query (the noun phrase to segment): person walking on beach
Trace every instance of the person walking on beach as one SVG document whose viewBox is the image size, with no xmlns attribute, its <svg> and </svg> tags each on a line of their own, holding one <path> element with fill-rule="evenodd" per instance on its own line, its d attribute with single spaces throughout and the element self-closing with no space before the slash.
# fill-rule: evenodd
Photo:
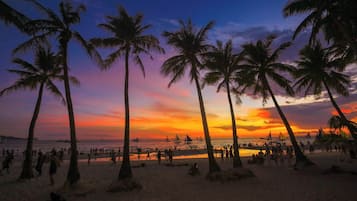
<svg viewBox="0 0 357 201">
<path fill-rule="evenodd" d="M 2 164 L 2 170 L 5 170 L 6 168 L 6 172 L 9 174 L 10 173 L 9 168 L 10 170 L 11 159 L 12 161 L 11 156 L 12 155 L 8 154 L 7 155 L 4 160 Z"/>
<path fill-rule="evenodd" d="M 230 146 L 229 153 L 230 158 L 233 158 L 233 146 Z"/>
<path fill-rule="evenodd" d="M 147 154 L 147 160 L 150 160 L 150 151 L 148 149 Z"/>
<path fill-rule="evenodd" d="M 88 162 L 87 160 L 88 165 L 90 165 L 91 159 L 91 153 L 88 153 Z"/>
<path fill-rule="evenodd" d="M 173 160 L 173 152 L 170 148 L 168 152 L 169 160 L 170 164 L 172 164 Z"/>
<path fill-rule="evenodd" d="M 161 152 L 159 149 L 157 153 L 158 164 L 161 164 Z"/>
<path fill-rule="evenodd" d="M 113 165 L 117 164 L 116 163 L 116 156 L 114 150 L 110 153 L 112 164 Z"/>
<path fill-rule="evenodd" d="M 41 176 L 42 174 L 42 167 L 45 160 L 44 160 L 45 158 L 41 150 L 39 150 L 37 158 L 37 162 L 35 168 L 35 169 L 38 173 L 38 176 Z"/>
<path fill-rule="evenodd" d="M 50 167 L 49 171 L 50 179 L 50 185 L 53 186 L 55 182 L 54 181 L 53 175 L 54 176 L 56 174 L 58 166 L 59 166 L 59 159 L 57 158 L 57 154 L 55 149 L 54 148 L 51 152 L 50 161 Z"/>
<path fill-rule="evenodd" d="M 121 152 L 120 147 L 118 150 L 118 160 L 120 163 Z"/>
</svg>

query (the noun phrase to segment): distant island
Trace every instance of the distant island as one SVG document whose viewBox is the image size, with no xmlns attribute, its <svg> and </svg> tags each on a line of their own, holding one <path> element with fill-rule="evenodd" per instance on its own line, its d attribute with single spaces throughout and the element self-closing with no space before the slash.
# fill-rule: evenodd
<svg viewBox="0 0 357 201">
<path fill-rule="evenodd" d="M 27 138 L 22 138 L 10 136 L 6 136 L 0 135 L 0 141 L 3 142 L 1 141 L 12 140 L 27 140 Z M 34 138 L 34 140 L 39 140 L 36 138 Z"/>
</svg>

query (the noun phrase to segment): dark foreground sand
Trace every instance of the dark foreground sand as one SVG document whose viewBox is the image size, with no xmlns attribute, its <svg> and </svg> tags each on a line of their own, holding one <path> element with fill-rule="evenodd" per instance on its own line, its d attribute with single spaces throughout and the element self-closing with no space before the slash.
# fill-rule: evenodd
<svg viewBox="0 0 357 201">
<path fill-rule="evenodd" d="M 120 164 L 110 166 L 110 162 L 94 162 L 89 166 L 85 162 L 80 163 L 81 183 L 84 189 L 77 194 L 65 195 L 68 201 L 76 200 L 81 201 L 166 201 L 218 201 L 227 200 L 234 201 L 238 200 L 247 201 L 357 201 L 357 176 L 349 173 L 333 174 L 321 174 L 324 170 L 335 164 L 348 171 L 357 171 L 357 161 L 347 162 L 340 162 L 340 153 L 315 153 L 308 156 L 318 165 L 319 169 L 311 169 L 300 171 L 295 171 L 286 164 L 278 166 L 272 163 L 263 165 L 247 165 L 247 158 L 243 159 L 244 166 L 252 170 L 257 177 L 226 183 L 208 181 L 205 177 L 208 170 L 208 164 L 207 159 L 197 159 L 175 160 L 173 164 L 191 164 L 195 162 L 199 164 L 201 175 L 194 177 L 187 174 L 189 166 L 168 167 L 164 165 L 158 165 L 156 161 L 136 161 L 131 165 L 137 165 L 144 162 L 147 166 L 133 169 L 134 176 L 143 185 L 143 189 L 139 191 L 112 193 L 106 192 L 110 183 L 117 178 Z M 58 190 L 64 183 L 68 166 L 68 162 L 63 163 L 55 177 L 56 186 L 49 186 L 48 163 L 44 167 L 44 174 L 40 177 L 24 182 L 17 181 L 20 169 L 20 163 L 16 162 L 10 175 L 0 176 L 0 201 L 48 201 L 50 192 Z M 231 161 L 218 159 L 218 161 L 223 170 L 231 168 Z"/>
</svg>

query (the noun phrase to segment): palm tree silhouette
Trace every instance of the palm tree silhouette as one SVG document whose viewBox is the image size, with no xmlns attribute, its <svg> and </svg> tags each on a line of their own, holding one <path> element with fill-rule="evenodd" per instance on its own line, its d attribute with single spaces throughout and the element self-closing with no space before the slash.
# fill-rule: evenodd
<svg viewBox="0 0 357 201">
<path fill-rule="evenodd" d="M 137 13 L 134 17 L 129 15 L 123 6 L 118 7 L 118 16 L 107 16 L 107 23 L 99 24 L 98 26 L 111 34 L 111 36 L 104 38 L 95 38 L 91 39 L 91 42 L 98 47 L 103 47 L 116 48 L 106 59 L 104 69 L 109 68 L 119 57 L 124 57 L 125 61 L 125 85 L 124 90 L 125 112 L 125 122 L 123 160 L 119 173 L 118 179 L 120 180 L 132 177 L 132 173 L 129 155 L 130 129 L 129 84 L 129 57 L 132 57 L 134 61 L 141 69 L 144 76 L 145 76 L 145 71 L 144 66 L 140 57 L 141 54 L 148 54 L 152 60 L 153 59 L 150 53 L 150 50 L 155 50 L 161 53 L 165 52 L 159 45 L 159 41 L 154 35 L 145 35 L 144 32 L 152 26 L 148 24 L 142 25 L 143 15 Z"/>
<path fill-rule="evenodd" d="M 36 52 L 33 64 L 24 60 L 19 58 L 16 58 L 12 61 L 20 67 L 18 68 L 7 70 L 11 73 L 17 74 L 19 78 L 15 83 L 8 87 L 4 89 L 0 92 L 0 96 L 1 96 L 7 93 L 24 89 L 34 90 L 38 89 L 38 95 L 35 107 L 28 132 L 28 136 L 26 149 L 22 172 L 21 171 L 20 179 L 29 179 L 33 177 L 32 164 L 32 151 L 34 135 L 34 131 L 36 123 L 37 118 L 39 114 L 44 89 L 49 91 L 56 96 L 60 97 L 65 104 L 65 101 L 60 91 L 54 83 L 54 80 L 63 80 L 62 69 L 59 65 L 58 61 L 59 57 L 49 50 L 42 47 L 39 47 Z M 77 79 L 71 78 L 75 81 Z"/>
<path fill-rule="evenodd" d="M 333 115 L 328 121 L 328 123 L 329 127 L 334 129 L 336 131 L 338 128 L 341 131 L 342 128 L 347 127 L 348 129 L 349 124 L 353 124 L 351 125 L 357 127 L 357 124 L 355 122 L 351 121 L 347 121 L 347 122 L 343 120 L 340 116 L 336 115 Z"/>
<path fill-rule="evenodd" d="M 27 41 L 19 45 L 13 52 L 17 52 L 21 50 L 25 50 L 35 44 L 48 42 L 48 38 L 54 35 L 59 43 L 59 53 L 61 56 L 61 65 L 63 69 L 63 76 L 66 101 L 68 113 L 70 130 L 71 150 L 70 164 L 67 176 L 67 181 L 71 185 L 76 183 L 80 180 L 80 175 L 78 167 L 78 156 L 76 135 L 74 114 L 72 101 L 70 87 L 70 82 L 68 68 L 69 70 L 68 61 L 68 45 L 71 40 L 76 40 L 86 51 L 88 55 L 98 63 L 101 64 L 101 59 L 99 54 L 95 50 L 91 44 L 87 43 L 80 33 L 72 29 L 72 25 L 80 23 L 80 13 L 86 9 L 82 4 L 75 8 L 68 1 L 60 2 L 59 5 L 59 15 L 50 9 L 45 7 L 36 1 L 31 1 L 39 10 L 47 14 L 47 19 L 32 20 L 25 24 L 25 29 L 34 36 Z"/>
<path fill-rule="evenodd" d="M 238 62 L 239 64 L 240 59 L 239 55 L 233 53 L 232 41 L 230 40 L 223 46 L 222 41 L 217 41 L 216 47 L 211 51 L 205 54 L 205 66 L 208 70 L 204 78 L 204 82 L 208 84 L 217 84 L 217 93 L 223 88 L 226 90 L 229 103 L 232 124 L 233 144 L 234 153 L 233 162 L 233 166 L 234 168 L 243 166 L 239 154 L 238 140 L 235 116 L 231 96 L 231 89 L 237 94 L 237 90 L 236 92 L 232 85 L 236 84 L 239 67 Z"/>
<path fill-rule="evenodd" d="M 26 16 L 15 9 L 11 7 L 7 4 L 1 0 L 0 1 L 0 11 L 1 9 L 0 16 L 0 20 L 1 20 L 6 24 L 8 25 L 11 24 L 15 25 L 20 31 L 25 32 L 24 27 L 24 26 L 30 19 Z"/>
<path fill-rule="evenodd" d="M 186 23 L 181 20 L 179 22 L 181 27 L 178 31 L 172 32 L 167 31 L 163 32 L 163 36 L 167 38 L 168 44 L 174 47 L 178 51 L 178 55 L 172 57 L 166 60 L 163 64 L 161 68 L 161 73 L 165 76 L 170 76 L 171 80 L 168 85 L 169 87 L 183 77 L 186 70 L 189 70 L 190 74 L 190 82 L 194 81 L 196 86 L 199 102 L 202 120 L 208 155 L 209 163 L 209 173 L 220 171 L 220 168 L 216 162 L 214 158 L 213 151 L 213 147 L 211 143 L 207 121 L 206 116 L 203 98 L 201 93 L 201 89 L 199 80 L 200 76 L 200 71 L 203 67 L 202 63 L 202 58 L 203 54 L 207 52 L 211 46 L 206 43 L 207 34 L 208 30 L 212 28 L 214 22 L 210 22 L 199 30 L 195 28 L 190 20 Z"/>
<path fill-rule="evenodd" d="M 311 25 L 311 32 L 309 44 L 313 44 L 316 40 L 318 33 L 322 30 L 327 41 L 333 41 L 333 47 L 340 55 L 344 56 L 357 58 L 357 26 L 356 28 L 357 21 L 355 14 L 357 6 L 357 2 L 353 0 L 295 0 L 290 2 L 283 8 L 283 13 L 285 17 L 306 13 L 307 15 L 298 26 L 295 31 L 293 38 L 294 38 L 302 31 Z"/>
<path fill-rule="evenodd" d="M 314 46 L 305 46 L 300 52 L 300 59 L 296 62 L 298 67 L 297 71 L 295 73 L 295 77 L 297 80 L 295 84 L 297 91 L 302 91 L 300 90 L 305 89 L 305 95 L 309 93 L 313 93 L 315 95 L 320 95 L 324 88 L 327 92 L 329 97 L 332 104 L 338 113 L 341 119 L 347 127 L 351 134 L 354 139 L 357 140 L 357 131 L 356 129 L 345 116 L 334 99 L 331 90 L 334 90 L 337 94 L 345 96 L 349 95 L 348 87 L 350 83 L 349 76 L 339 72 L 347 65 L 343 59 L 334 57 L 328 50 L 323 48 L 319 42 L 316 42 Z"/>
<path fill-rule="evenodd" d="M 278 62 L 279 53 L 290 46 L 291 42 L 282 43 L 272 53 L 270 47 L 276 36 L 270 36 L 264 41 L 258 40 L 255 44 L 251 43 L 243 45 L 243 61 L 241 73 L 246 80 L 242 83 L 244 87 L 251 88 L 253 89 L 254 94 L 260 94 L 263 99 L 263 103 L 266 103 L 269 95 L 270 95 L 279 114 L 286 128 L 295 152 L 296 158 L 295 167 L 300 167 L 312 164 L 312 162 L 303 154 L 298 145 L 294 134 L 287 119 L 279 105 L 271 88 L 268 80 L 274 81 L 276 84 L 284 89 L 288 95 L 293 95 L 294 91 L 290 85 L 290 81 L 278 72 L 286 72 L 290 73 L 294 72 L 294 66 Z"/>
</svg>

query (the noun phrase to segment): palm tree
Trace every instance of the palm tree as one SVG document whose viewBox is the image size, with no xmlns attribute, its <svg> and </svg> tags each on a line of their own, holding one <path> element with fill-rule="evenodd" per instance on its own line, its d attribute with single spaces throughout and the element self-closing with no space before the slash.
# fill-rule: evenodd
<svg viewBox="0 0 357 201">
<path fill-rule="evenodd" d="M 50 9 L 45 7 L 36 1 L 31 1 L 38 9 L 46 14 L 48 18 L 44 19 L 32 20 L 25 25 L 25 29 L 35 36 L 20 45 L 13 51 L 15 52 L 26 49 L 40 42 L 47 42 L 49 37 L 54 36 L 59 43 L 59 53 L 62 57 L 60 62 L 63 69 L 63 76 L 65 92 L 69 121 L 70 130 L 71 150 L 70 164 L 67 176 L 67 181 L 71 185 L 77 183 L 81 177 L 78 168 L 78 156 L 76 135 L 74 114 L 72 101 L 70 87 L 70 81 L 68 61 L 68 46 L 70 41 L 74 39 L 82 46 L 91 57 L 99 63 L 101 62 L 100 57 L 91 44 L 87 43 L 85 39 L 80 34 L 72 28 L 72 25 L 80 23 L 80 13 L 85 10 L 84 4 L 74 8 L 69 1 L 59 2 L 59 10 L 60 16 Z"/>
<path fill-rule="evenodd" d="M 30 19 L 26 16 L 15 9 L 11 7 L 7 4 L 4 1 L 0 0 L 0 11 L 1 9 L 0 16 L 0 20 L 1 20 L 6 24 L 12 24 L 16 26 L 20 31 L 25 32 L 24 27 L 24 26 Z"/>
<path fill-rule="evenodd" d="M 61 98 L 63 102 L 65 102 L 63 97 L 61 93 L 57 87 L 52 80 L 62 80 L 62 70 L 58 63 L 58 56 L 56 56 L 48 49 L 42 48 L 40 46 L 36 52 L 33 64 L 19 58 L 15 58 L 12 62 L 16 64 L 21 68 L 7 70 L 11 73 L 17 74 L 19 78 L 15 83 L 8 87 L 4 89 L 0 92 L 0 96 L 5 95 L 3 94 L 8 93 L 22 89 L 26 89 L 33 90 L 39 89 L 36 103 L 35 107 L 28 132 L 28 136 L 26 150 L 25 159 L 23 164 L 23 168 L 19 179 L 29 179 L 33 177 L 32 164 L 32 151 L 34 135 L 34 131 L 36 123 L 37 118 L 39 114 L 44 89 L 48 90 L 53 94 Z M 75 81 L 77 79 L 71 78 Z"/>
<path fill-rule="evenodd" d="M 279 114 L 287 130 L 296 155 L 296 162 L 295 167 L 299 167 L 312 164 L 312 163 L 303 153 L 299 147 L 292 129 L 287 119 L 279 105 L 268 81 L 274 81 L 279 86 L 283 88 L 288 95 L 293 95 L 294 93 L 289 80 L 279 73 L 283 72 L 294 73 L 294 67 L 277 61 L 279 56 L 280 52 L 290 46 L 290 42 L 280 44 L 273 52 L 270 47 L 276 36 L 270 36 L 264 41 L 258 40 L 255 44 L 251 43 L 243 45 L 243 63 L 241 73 L 246 79 L 245 83 L 242 83 L 244 87 L 252 88 L 255 95 L 260 94 L 263 99 L 263 103 L 266 103 L 269 95 L 270 95 Z"/>
<path fill-rule="evenodd" d="M 120 6 L 118 9 L 118 16 L 106 16 L 107 23 L 99 24 L 98 26 L 111 34 L 111 36 L 104 38 L 95 38 L 91 39 L 91 42 L 98 47 L 102 47 L 115 48 L 114 52 L 109 55 L 105 61 L 105 68 L 107 68 L 119 58 L 124 56 L 125 62 L 125 77 L 124 90 L 125 112 L 125 123 L 123 157 L 123 162 L 119 173 L 118 180 L 120 180 L 132 177 L 132 174 L 129 155 L 130 129 L 129 94 L 129 58 L 130 56 L 141 69 L 145 77 L 145 71 L 144 66 L 140 57 L 141 54 L 148 54 L 152 60 L 153 59 L 150 53 L 150 50 L 155 50 L 161 53 L 165 52 L 159 45 L 159 41 L 154 35 L 145 35 L 144 32 L 152 26 L 148 24 L 142 25 L 143 15 L 137 14 L 134 16 L 130 16 L 125 9 L 126 8 Z"/>
<path fill-rule="evenodd" d="M 206 74 L 204 79 L 205 83 L 212 84 L 218 84 L 217 91 L 218 93 L 223 87 L 227 91 L 227 95 L 229 103 L 232 124 L 233 144 L 234 153 L 233 162 L 233 168 L 241 167 L 242 163 L 239 154 L 238 140 L 235 116 L 232 102 L 231 95 L 232 86 L 237 79 L 238 63 L 240 60 L 239 55 L 233 53 L 232 41 L 230 40 L 223 46 L 222 41 L 217 41 L 217 45 L 213 50 L 205 54 L 205 67 L 209 70 Z"/>
<path fill-rule="evenodd" d="M 357 7 L 357 2 L 353 0 L 292 0 L 284 7 L 283 12 L 285 17 L 306 13 L 307 15 L 296 29 L 293 38 L 294 38 L 302 31 L 308 27 L 311 26 L 310 44 L 313 44 L 316 40 L 318 33 L 322 30 L 327 41 L 333 41 L 334 45 L 333 46 L 338 52 L 344 56 L 357 58 L 357 26 L 356 28 L 357 20 L 355 16 L 355 11 Z"/>
<path fill-rule="evenodd" d="M 352 121 L 347 121 L 349 122 L 344 121 L 341 117 L 337 115 L 333 115 L 328 121 L 328 123 L 329 127 L 334 129 L 336 131 L 338 128 L 341 131 L 342 128 L 347 127 L 348 129 L 349 124 L 353 124 L 351 125 L 357 127 L 357 124 L 356 123 Z"/>
<path fill-rule="evenodd" d="M 213 147 L 211 143 L 207 121 L 206 116 L 204 105 L 203 97 L 202 97 L 199 79 L 200 77 L 200 70 L 202 70 L 203 66 L 201 62 L 203 54 L 207 52 L 211 46 L 206 43 L 208 29 L 209 31 L 212 27 L 214 22 L 210 22 L 199 30 L 195 28 L 190 20 L 186 23 L 181 20 L 179 22 L 181 27 L 178 31 L 172 32 L 167 31 L 163 32 L 163 36 L 167 38 L 168 44 L 174 47 L 178 51 L 178 55 L 172 57 L 166 60 L 163 64 L 161 68 L 161 73 L 165 76 L 169 76 L 172 78 L 167 87 L 169 87 L 180 79 L 184 76 L 186 70 L 189 70 L 190 76 L 190 82 L 194 81 L 196 86 L 199 102 L 204 133 L 207 148 L 209 163 L 209 173 L 220 171 L 220 168 L 216 162 L 214 158 L 213 151 Z"/>
<path fill-rule="evenodd" d="M 333 57 L 328 50 L 323 48 L 319 42 L 317 42 L 313 47 L 309 46 L 305 46 L 300 52 L 300 58 L 297 62 L 298 69 L 295 74 L 295 77 L 297 80 L 295 84 L 297 91 L 302 91 L 300 90 L 305 89 L 305 94 L 312 93 L 316 95 L 320 95 L 324 88 L 327 92 L 329 97 L 332 104 L 338 113 L 341 119 L 349 130 L 353 138 L 357 140 L 357 133 L 356 129 L 345 116 L 334 99 L 331 90 L 334 90 L 337 94 L 345 96 L 349 96 L 348 88 L 350 81 L 349 76 L 339 72 L 344 68 L 346 64 L 344 60 L 339 58 Z"/>
</svg>

